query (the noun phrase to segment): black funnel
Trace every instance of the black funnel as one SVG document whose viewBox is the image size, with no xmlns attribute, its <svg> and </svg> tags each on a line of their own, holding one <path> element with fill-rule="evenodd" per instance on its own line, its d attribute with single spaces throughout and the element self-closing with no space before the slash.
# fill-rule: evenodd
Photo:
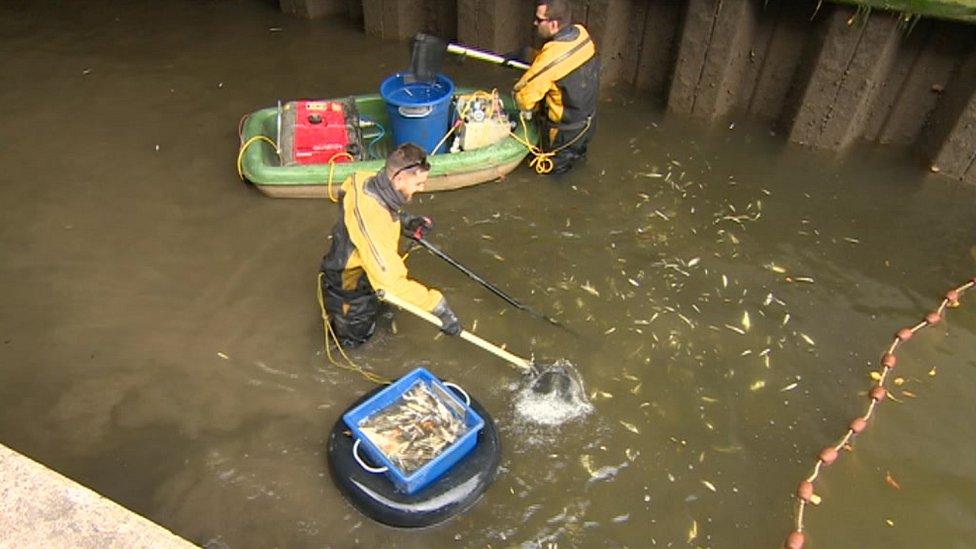
<svg viewBox="0 0 976 549">
<path fill-rule="evenodd" d="M 435 36 L 422 33 L 418 33 L 411 41 L 411 71 L 416 81 L 433 83 L 438 72 L 440 72 L 447 46 L 443 40 Z"/>
</svg>

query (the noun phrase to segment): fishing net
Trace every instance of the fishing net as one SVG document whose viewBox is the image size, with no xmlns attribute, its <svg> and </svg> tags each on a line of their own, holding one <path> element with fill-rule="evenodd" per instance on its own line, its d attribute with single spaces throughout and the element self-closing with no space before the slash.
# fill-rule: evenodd
<svg viewBox="0 0 976 549">
<path fill-rule="evenodd" d="M 518 414 L 527 420 L 542 425 L 555 426 L 589 414 L 593 409 L 586 395 L 582 378 L 575 366 L 567 360 L 561 359 L 551 364 L 533 367 L 536 372 L 521 389 L 515 398 L 514 405 Z"/>
</svg>

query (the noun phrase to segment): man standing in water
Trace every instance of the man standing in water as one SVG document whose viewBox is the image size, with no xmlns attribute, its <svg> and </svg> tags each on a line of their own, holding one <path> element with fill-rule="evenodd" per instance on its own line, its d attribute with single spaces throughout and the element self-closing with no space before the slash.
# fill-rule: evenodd
<svg viewBox="0 0 976 549">
<path fill-rule="evenodd" d="M 534 22 L 538 35 L 546 42 L 514 89 L 515 100 L 522 111 L 532 111 L 545 99 L 541 122 L 543 151 L 554 153 L 552 174 L 564 173 L 570 169 L 576 161 L 585 156 L 588 143 L 594 132 L 596 102 L 598 93 L 600 64 L 591 38 L 583 25 L 571 25 L 571 8 L 567 0 L 538 0 Z"/>
<path fill-rule="evenodd" d="M 461 324 L 441 293 L 408 278 L 405 263 L 397 252 L 400 235 L 421 238 L 432 225 L 428 218 L 407 215 L 403 208 L 416 192 L 424 190 L 430 168 L 424 149 L 407 142 L 388 154 L 385 166 L 375 174 L 357 172 L 343 183 L 339 219 L 333 228 L 331 247 L 322 260 L 320 282 L 329 324 L 343 347 L 355 347 L 367 341 L 373 334 L 379 309 L 376 290 L 384 290 L 438 317 L 443 323 L 442 331 L 450 335 L 461 333 Z"/>
</svg>

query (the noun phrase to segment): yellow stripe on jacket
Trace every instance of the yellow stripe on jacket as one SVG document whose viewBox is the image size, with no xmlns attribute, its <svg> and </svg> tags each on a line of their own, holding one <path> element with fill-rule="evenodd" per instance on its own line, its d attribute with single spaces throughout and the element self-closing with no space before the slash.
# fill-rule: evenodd
<svg viewBox="0 0 976 549">
<path fill-rule="evenodd" d="M 544 97 L 545 99 L 549 118 L 554 122 L 560 122 L 563 110 L 562 95 L 556 84 L 595 55 L 595 47 L 585 28 L 579 25 L 574 25 L 579 32 L 577 37 L 570 41 L 551 40 L 544 45 L 530 67 L 514 87 L 516 102 L 521 110 L 533 110 Z"/>
<path fill-rule="evenodd" d="M 344 223 L 355 249 L 350 255 L 344 269 L 343 282 L 359 279 L 353 273 L 363 270 L 374 290 L 385 290 L 427 311 L 432 311 L 442 298 L 441 293 L 409 278 L 407 267 L 397 251 L 401 232 L 401 225 L 398 217 L 392 214 L 378 199 L 364 192 L 364 185 L 373 174 L 366 172 L 358 172 L 342 183 L 345 194 L 343 199 Z"/>
</svg>

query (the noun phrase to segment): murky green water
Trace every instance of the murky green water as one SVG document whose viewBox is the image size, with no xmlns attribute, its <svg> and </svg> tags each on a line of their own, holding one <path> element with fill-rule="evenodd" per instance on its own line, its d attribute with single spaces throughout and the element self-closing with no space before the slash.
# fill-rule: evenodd
<svg viewBox="0 0 976 549">
<path fill-rule="evenodd" d="M 840 436 L 848 420 L 863 410 L 870 369 L 897 328 L 914 323 L 950 288 L 974 275 L 975 190 L 916 170 L 905 154 L 862 151 L 842 161 L 787 146 L 764 130 L 694 128 L 679 120 L 664 120 L 639 98 L 618 97 L 603 105 L 589 163 L 561 181 L 536 178 L 523 168 L 501 183 L 422 198 L 413 209 L 436 219 L 435 243 L 529 305 L 560 318 L 577 336 L 517 312 L 430 255 L 412 254 L 414 276 L 443 289 L 466 324 L 517 353 L 572 360 L 583 374 L 596 411 L 555 431 L 528 424 L 511 409 L 519 376 L 502 362 L 460 341 L 437 338 L 430 326 L 398 314 L 354 359 L 389 377 L 423 364 L 471 389 L 495 417 L 506 449 L 499 478 L 476 507 L 452 522 L 419 532 L 392 530 L 367 520 L 346 504 L 329 479 L 323 453 L 327 431 L 352 399 L 371 385 L 325 363 L 314 287 L 316 271 L 336 209 L 326 201 L 269 200 L 235 179 L 236 124 L 241 115 L 281 99 L 346 95 L 370 89 L 407 59 L 404 45 L 375 43 L 345 23 L 292 20 L 261 2 L 65 5 L 19 2 L 0 7 L 0 98 L 7 107 L 0 127 L 1 201 L 0 440 L 200 544 L 234 547 L 303 546 L 679 546 L 776 547 L 793 525 L 792 493 L 820 448 Z M 976 538 L 975 315 L 972 295 L 937 328 L 923 331 L 902 349 L 896 374 L 904 379 L 871 427 L 817 485 L 825 503 L 808 513 L 807 526 L 816 547 L 966 547 Z M 515 75 L 469 63 L 447 69 L 457 82 L 505 88 Z"/>
</svg>

